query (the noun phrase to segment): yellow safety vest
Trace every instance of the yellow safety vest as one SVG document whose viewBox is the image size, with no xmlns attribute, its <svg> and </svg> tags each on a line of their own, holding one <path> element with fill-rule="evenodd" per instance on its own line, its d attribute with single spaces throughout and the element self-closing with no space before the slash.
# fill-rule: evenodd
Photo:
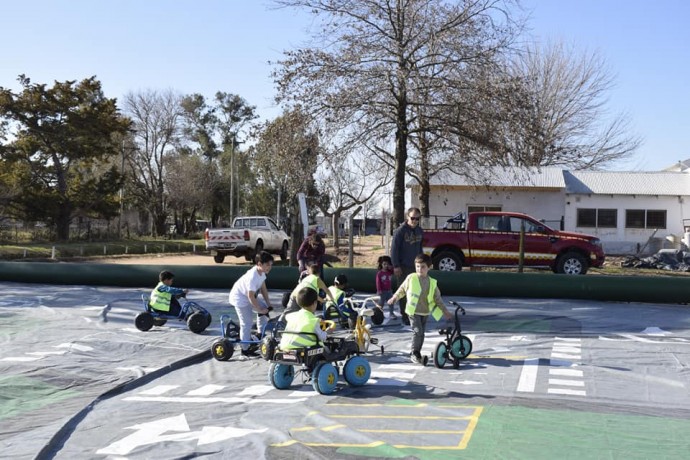
<svg viewBox="0 0 690 460">
<path fill-rule="evenodd" d="M 416 313 L 416 309 L 422 290 L 418 275 L 415 274 L 410 275 L 410 280 L 408 290 L 406 294 L 407 302 L 405 313 L 410 316 L 414 315 Z M 442 317 L 443 313 L 441 309 L 435 304 L 434 296 L 437 286 L 437 281 L 433 278 L 429 277 L 429 289 L 427 297 L 427 303 L 431 314 L 434 319 L 438 321 Z"/>
<path fill-rule="evenodd" d="M 306 287 L 310 287 L 318 293 L 319 291 L 318 283 L 319 277 L 316 275 L 307 275 L 298 285 L 291 293 L 291 297 L 296 299 L 298 292 L 302 289 Z"/>
<path fill-rule="evenodd" d="M 301 308 L 299 311 L 287 316 L 287 322 L 286 327 L 279 344 L 279 349 L 286 350 L 311 347 L 319 343 L 318 338 L 315 333 L 315 329 L 320 321 L 312 312 Z"/>
<path fill-rule="evenodd" d="M 344 291 L 340 289 L 335 286 L 330 286 L 328 289 L 331 294 L 333 298 L 336 302 L 340 302 L 339 301 L 340 296 L 344 296 Z"/>
<path fill-rule="evenodd" d="M 162 292 L 157 289 L 165 284 L 160 281 L 152 291 L 150 297 L 150 304 L 153 309 L 160 311 L 166 312 L 170 311 L 170 305 L 172 297 L 172 294 L 168 292 Z"/>
</svg>

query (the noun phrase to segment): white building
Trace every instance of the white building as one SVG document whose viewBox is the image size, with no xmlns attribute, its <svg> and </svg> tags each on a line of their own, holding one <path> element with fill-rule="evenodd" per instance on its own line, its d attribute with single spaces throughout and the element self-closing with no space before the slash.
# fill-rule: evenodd
<svg viewBox="0 0 690 460">
<path fill-rule="evenodd" d="M 522 212 L 544 221 L 550 227 L 597 235 L 608 254 L 654 253 L 661 248 L 679 248 L 681 239 L 690 244 L 690 236 L 684 225 L 684 219 L 690 219 L 690 173 L 671 170 L 655 172 L 570 171 L 552 167 L 539 168 L 490 168 L 481 174 L 482 178 L 474 181 L 449 173 L 432 179 L 429 204 L 432 221 L 425 223 L 429 227 L 441 227 L 446 218 L 460 212 L 470 212 L 480 210 L 496 210 Z M 411 204 L 419 207 L 418 184 L 411 184 Z"/>
</svg>

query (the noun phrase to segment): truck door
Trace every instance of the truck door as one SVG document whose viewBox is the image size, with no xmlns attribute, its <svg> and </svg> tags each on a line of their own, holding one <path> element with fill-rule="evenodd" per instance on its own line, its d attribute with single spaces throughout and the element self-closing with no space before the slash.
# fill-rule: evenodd
<svg viewBox="0 0 690 460">
<path fill-rule="evenodd" d="M 511 241 L 514 241 L 514 250 L 515 256 L 510 258 L 516 266 L 519 262 L 519 242 L 521 225 L 524 225 L 524 266 L 544 266 L 549 265 L 555 255 L 551 249 L 552 243 L 548 234 L 542 230 L 546 228 L 539 223 L 531 220 L 518 217 L 510 217 L 510 233 L 512 234 Z"/>
<path fill-rule="evenodd" d="M 468 236 L 472 261 L 473 265 L 514 265 L 517 260 L 517 254 L 519 240 L 512 237 L 515 235 L 507 235 L 507 227 L 510 225 L 507 216 L 493 215 L 481 215 L 476 217 L 476 221 L 475 230 L 469 231 Z"/>
</svg>

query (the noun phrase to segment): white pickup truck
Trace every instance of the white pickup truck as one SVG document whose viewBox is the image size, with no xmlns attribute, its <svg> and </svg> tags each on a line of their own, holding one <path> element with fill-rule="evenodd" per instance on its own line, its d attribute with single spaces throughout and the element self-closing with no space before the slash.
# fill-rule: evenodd
<svg viewBox="0 0 690 460">
<path fill-rule="evenodd" d="M 283 261 L 288 259 L 289 236 L 277 226 L 273 220 L 265 216 L 236 217 L 231 228 L 206 228 L 205 233 L 205 246 L 212 254 L 216 263 L 222 263 L 227 255 L 238 257 L 244 256 L 247 261 L 252 261 L 255 255 L 262 250 L 279 255 Z"/>
</svg>

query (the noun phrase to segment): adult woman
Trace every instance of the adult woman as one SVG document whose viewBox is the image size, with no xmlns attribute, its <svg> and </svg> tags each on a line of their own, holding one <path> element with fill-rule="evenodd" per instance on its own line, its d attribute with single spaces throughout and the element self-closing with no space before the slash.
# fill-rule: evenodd
<svg viewBox="0 0 690 460">
<path fill-rule="evenodd" d="M 316 264 L 319 266 L 319 272 L 322 278 L 323 274 L 323 268 L 325 253 L 325 245 L 320 235 L 314 233 L 306 238 L 302 243 L 297 253 L 297 259 L 299 263 L 299 269 L 300 273 L 306 270 L 309 265 Z"/>
</svg>

